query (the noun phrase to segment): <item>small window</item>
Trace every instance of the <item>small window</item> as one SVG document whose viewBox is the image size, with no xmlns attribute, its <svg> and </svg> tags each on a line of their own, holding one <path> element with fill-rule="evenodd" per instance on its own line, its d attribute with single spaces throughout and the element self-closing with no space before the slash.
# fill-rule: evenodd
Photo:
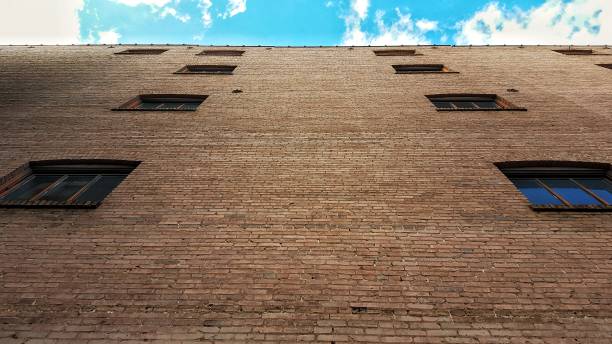
<svg viewBox="0 0 612 344">
<path fill-rule="evenodd" d="M 593 164 L 557 164 L 556 167 L 554 163 L 550 166 L 528 164 L 522 167 L 498 165 L 500 169 L 524 195 L 529 201 L 535 210 L 612 210 L 612 182 L 610 178 L 609 165 L 597 163 L 598 167 Z"/>
<path fill-rule="evenodd" d="M 517 107 L 496 95 L 488 94 L 450 94 L 446 95 L 431 95 L 427 96 L 434 105 L 438 111 L 489 111 L 512 110 L 525 110 L 527 109 Z"/>
<path fill-rule="evenodd" d="M 163 53 L 167 51 L 167 49 L 128 49 L 123 51 L 115 53 L 115 54 L 122 55 L 158 55 Z"/>
<path fill-rule="evenodd" d="M 196 55 L 215 56 L 241 56 L 243 55 L 245 51 L 241 50 L 204 50 L 198 54 Z"/>
<path fill-rule="evenodd" d="M 432 73 L 457 73 L 450 70 L 442 64 L 414 64 L 410 65 L 392 65 L 397 74 L 411 74 Z"/>
<path fill-rule="evenodd" d="M 552 50 L 555 52 L 566 55 L 611 55 L 609 54 L 597 52 L 591 49 L 562 49 L 560 50 Z"/>
<path fill-rule="evenodd" d="M 92 160 L 62 160 L 58 161 L 50 161 L 30 162 L 2 179 L 0 186 L 0 207 L 68 207 L 95 208 L 138 166 L 140 162 L 126 161 Z"/>
<path fill-rule="evenodd" d="M 380 56 L 419 56 L 416 51 L 411 49 L 386 49 L 382 50 L 376 50 L 374 51 L 375 55 Z"/>
<path fill-rule="evenodd" d="M 175 74 L 219 74 L 228 75 L 232 74 L 236 67 L 237 66 L 223 65 L 188 65 L 175 72 Z"/>
<path fill-rule="evenodd" d="M 612 69 L 612 64 L 598 64 L 598 66 L 603 67 L 608 69 Z"/>
<path fill-rule="evenodd" d="M 117 108 L 112 109 L 118 111 L 195 111 L 198 107 L 208 97 L 205 95 L 187 95 L 165 94 L 152 95 L 140 95 L 136 97 Z"/>
</svg>

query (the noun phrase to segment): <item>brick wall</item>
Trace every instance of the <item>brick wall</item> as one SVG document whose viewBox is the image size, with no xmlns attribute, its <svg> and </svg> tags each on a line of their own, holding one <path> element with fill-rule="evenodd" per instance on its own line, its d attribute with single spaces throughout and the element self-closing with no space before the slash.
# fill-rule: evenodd
<svg viewBox="0 0 612 344">
<path fill-rule="evenodd" d="M 612 162 L 611 71 L 594 64 L 612 62 L 612 56 L 567 56 L 550 51 L 556 47 L 416 47 L 423 57 L 376 57 L 370 48 L 248 48 L 242 57 L 195 56 L 202 47 L 171 46 L 163 55 L 143 56 L 113 55 L 127 47 L 0 47 L 0 177 L 31 160 L 87 158 L 139 160 L 143 162 L 96 210 L 0 209 L 0 343 L 233 342 L 410 343 L 612 343 L 612 213 L 533 212 L 524 197 L 492 163 L 519 160 L 556 160 Z M 496 93 L 528 112 L 436 112 L 426 93 Z M 210 95 L 196 112 L 114 112 L 109 110 L 142 93 L 181 93 Z M 395 75 L 392 63 L 442 63 L 459 74 Z M 172 75 L 185 64 L 238 64 L 234 75 Z"/>
</svg>

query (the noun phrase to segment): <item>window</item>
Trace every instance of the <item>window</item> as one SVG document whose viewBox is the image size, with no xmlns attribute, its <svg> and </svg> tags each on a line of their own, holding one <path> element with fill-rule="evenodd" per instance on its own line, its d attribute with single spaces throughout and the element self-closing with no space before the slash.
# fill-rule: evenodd
<svg viewBox="0 0 612 344">
<path fill-rule="evenodd" d="M 126 161 L 98 160 L 61 160 L 57 161 L 48 161 L 30 162 L 2 179 L 0 186 L 0 207 L 68 207 L 95 208 L 138 166 L 140 162 Z"/>
<path fill-rule="evenodd" d="M 397 74 L 411 74 L 432 73 L 457 73 L 450 70 L 442 64 L 414 64 L 410 65 L 392 65 Z"/>
<path fill-rule="evenodd" d="M 223 65 L 188 65 L 175 72 L 175 74 L 225 74 L 227 75 L 232 74 L 236 67 L 237 66 Z"/>
<path fill-rule="evenodd" d="M 590 49 L 563 49 L 559 50 L 554 50 L 552 51 L 566 55 L 590 55 L 594 54 L 594 51 Z"/>
<path fill-rule="evenodd" d="M 533 209 L 540 210 L 612 210 L 612 184 L 610 170 L 610 165 L 604 164 L 543 162 L 545 163 L 515 163 L 497 164 L 500 169 L 524 195 L 530 202 Z"/>
<path fill-rule="evenodd" d="M 375 55 L 380 56 L 417 56 L 422 54 L 417 54 L 415 50 L 405 49 L 386 49 L 384 50 L 376 50 L 374 51 Z"/>
<path fill-rule="evenodd" d="M 518 108 L 507 101 L 493 94 L 444 94 L 442 95 L 431 95 L 427 96 L 434 105 L 438 111 L 489 111 L 512 110 L 519 110 L 524 111 L 524 108 Z"/>
<path fill-rule="evenodd" d="M 245 52 L 241 50 L 203 50 L 203 51 L 196 55 L 215 56 L 242 56 Z"/>
<path fill-rule="evenodd" d="M 598 64 L 598 66 L 610 69 L 612 69 L 612 64 Z"/>
<path fill-rule="evenodd" d="M 187 95 L 165 94 L 147 95 L 140 95 L 136 97 L 117 108 L 112 109 L 116 111 L 195 111 L 201 103 L 203 103 L 208 96 L 204 95 Z"/>
<path fill-rule="evenodd" d="M 552 50 L 555 52 L 566 55 L 610 55 L 603 53 L 599 53 L 591 49 L 563 49 L 559 50 Z"/>
<path fill-rule="evenodd" d="M 167 49 L 128 49 L 123 51 L 115 53 L 115 54 L 120 55 L 158 55 L 163 53 L 167 51 Z"/>
</svg>

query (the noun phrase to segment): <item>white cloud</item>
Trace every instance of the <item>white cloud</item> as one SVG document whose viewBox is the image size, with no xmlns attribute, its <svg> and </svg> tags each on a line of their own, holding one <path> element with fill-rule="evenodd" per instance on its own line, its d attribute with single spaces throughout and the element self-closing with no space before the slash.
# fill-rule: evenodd
<svg viewBox="0 0 612 344">
<path fill-rule="evenodd" d="M 173 0 L 111 0 L 114 2 L 123 4 L 129 6 L 134 7 L 140 5 L 148 5 L 154 7 L 162 7 L 171 2 Z"/>
<path fill-rule="evenodd" d="M 508 9 L 495 2 L 490 3 L 466 21 L 460 22 L 457 26 L 459 31 L 455 39 L 457 44 L 605 44 L 611 44 L 612 37 L 612 0 L 577 0 L 566 2 L 559 0 L 549 0 L 540 6 L 524 11 L 518 8 Z"/>
<path fill-rule="evenodd" d="M 121 36 L 116 30 L 117 29 L 113 29 L 106 31 L 102 31 L 98 33 L 99 38 L 98 41 L 99 44 L 116 44 L 118 43 Z"/>
<path fill-rule="evenodd" d="M 358 17 L 362 20 L 366 18 L 368 13 L 368 9 L 370 5 L 370 0 L 352 0 L 351 6 L 352 10 L 356 13 Z"/>
<path fill-rule="evenodd" d="M 438 22 L 425 19 L 421 19 L 416 22 L 416 24 L 417 28 L 418 28 L 424 32 L 437 30 L 438 26 Z"/>
<path fill-rule="evenodd" d="M 78 12 L 83 8 L 84 0 L 2 0 L 0 14 L 0 44 L 75 44 L 80 42 L 80 25 Z"/>
<path fill-rule="evenodd" d="M 200 0 L 200 2 L 198 6 L 201 8 L 202 12 L 202 20 L 204 27 L 208 28 L 212 25 L 213 21 L 212 16 L 210 10 L 212 6 L 212 1 L 210 0 Z"/>
<path fill-rule="evenodd" d="M 222 17 L 225 19 L 229 17 L 232 17 L 238 14 L 245 12 L 247 9 L 247 0 L 229 0 L 227 5 L 226 10 Z"/>
<path fill-rule="evenodd" d="M 160 17 L 164 18 L 169 15 L 184 23 L 185 23 L 191 19 L 191 17 L 187 14 L 182 15 L 177 12 L 176 9 L 170 7 L 166 7 L 160 12 Z"/>
<path fill-rule="evenodd" d="M 405 14 L 401 12 L 399 8 L 395 9 L 398 19 L 389 25 L 385 24 L 384 20 L 385 12 L 381 10 L 376 11 L 375 20 L 378 32 L 376 34 L 365 32 L 361 29 L 362 20 L 359 13 L 353 6 L 353 12 L 345 18 L 346 29 L 342 44 L 345 45 L 395 45 L 430 44 L 425 35 L 428 31 L 436 30 L 438 26 L 438 22 L 421 19 L 415 23 L 412 19 L 409 13 Z"/>
</svg>

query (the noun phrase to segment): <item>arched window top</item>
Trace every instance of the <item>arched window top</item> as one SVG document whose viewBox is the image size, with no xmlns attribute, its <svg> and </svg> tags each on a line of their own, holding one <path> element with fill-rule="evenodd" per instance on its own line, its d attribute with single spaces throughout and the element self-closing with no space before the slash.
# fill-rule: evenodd
<svg viewBox="0 0 612 344">
<path fill-rule="evenodd" d="M 0 180 L 0 206 L 5 207 L 65 207 L 96 208 L 141 162 L 133 161 L 93 159 L 87 160 L 57 160 L 33 161 L 24 165 Z"/>
<path fill-rule="evenodd" d="M 499 163 L 495 164 L 513 183 L 531 203 L 532 208 L 538 210 L 612 210 L 612 175 L 610 171 L 610 164 L 606 163 L 555 161 L 517 161 Z"/>
</svg>

